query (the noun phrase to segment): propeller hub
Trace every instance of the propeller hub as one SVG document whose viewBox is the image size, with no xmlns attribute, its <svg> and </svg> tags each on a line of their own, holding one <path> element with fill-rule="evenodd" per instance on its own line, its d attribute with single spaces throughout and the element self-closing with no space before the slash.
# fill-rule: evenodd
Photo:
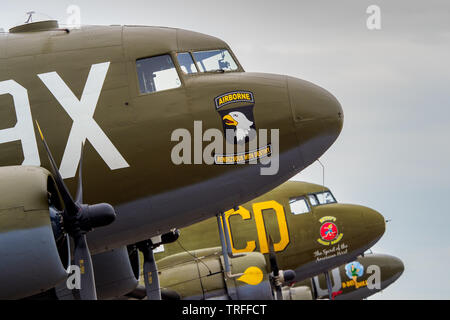
<svg viewBox="0 0 450 320">
<path fill-rule="evenodd" d="M 288 283 L 293 281 L 295 279 L 296 275 L 295 271 L 291 270 L 284 270 L 281 272 L 282 276 L 282 280 L 284 283 Z"/>
<path fill-rule="evenodd" d="M 109 204 L 105 203 L 89 205 L 81 205 L 80 216 L 80 228 L 84 231 L 90 231 L 95 228 L 102 227 L 110 224 L 114 221 L 116 217 L 116 213 L 113 207 Z"/>
</svg>

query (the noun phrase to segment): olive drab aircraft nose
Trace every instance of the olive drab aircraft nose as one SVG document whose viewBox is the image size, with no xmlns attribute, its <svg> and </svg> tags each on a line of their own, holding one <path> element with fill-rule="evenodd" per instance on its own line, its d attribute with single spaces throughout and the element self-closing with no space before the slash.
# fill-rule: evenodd
<svg viewBox="0 0 450 320">
<path fill-rule="evenodd" d="M 357 257 L 359 255 L 370 248 L 381 238 L 385 231 L 385 221 L 383 216 L 375 210 L 359 205 L 335 203 L 331 203 L 317 206 L 313 208 L 315 222 L 313 227 L 315 238 L 313 242 L 315 261 L 311 264 L 306 264 L 301 266 L 288 264 L 288 268 L 295 269 L 297 275 L 296 281 L 301 281 L 307 278 L 335 267 Z"/>
<path fill-rule="evenodd" d="M 398 277 L 403 273 L 404 269 L 404 263 L 398 258 L 394 257 L 392 258 L 396 258 L 391 261 L 390 265 L 391 271 L 393 271 L 397 276 L 398 274 Z"/>
<path fill-rule="evenodd" d="M 337 219 L 345 219 L 346 223 L 341 226 L 339 232 L 344 233 L 347 239 L 352 238 L 356 241 L 360 241 L 364 248 L 364 250 L 368 249 L 380 239 L 386 230 L 385 219 L 379 212 L 370 208 L 364 206 L 351 204 L 336 203 L 317 207 L 315 210 L 316 215 L 325 216 L 330 213 Z"/>
<path fill-rule="evenodd" d="M 404 264 L 402 260 L 398 258 L 393 256 L 385 255 L 386 257 L 391 259 L 386 259 L 386 268 L 389 268 L 390 273 L 391 277 L 390 277 L 383 283 L 382 281 L 382 290 L 385 286 L 386 287 L 397 280 L 403 273 L 405 269 L 405 268 Z"/>
<path fill-rule="evenodd" d="M 399 258 L 388 254 L 373 253 L 369 252 L 363 256 L 359 256 L 356 260 L 340 267 L 342 269 L 340 277 L 341 283 L 341 287 L 337 290 L 334 291 L 334 299 L 339 300 L 355 300 L 364 299 L 376 293 L 384 290 L 397 280 L 404 273 L 404 264 Z M 351 281 L 354 277 L 347 271 L 351 269 L 348 267 L 356 262 L 360 264 L 361 268 L 361 273 L 356 275 L 356 279 L 359 287 L 357 289 Z M 325 284 L 323 277 L 319 276 L 319 279 Z M 340 279 L 332 279 L 335 281 Z M 322 293 L 325 297 L 327 295 Z"/>
<path fill-rule="evenodd" d="M 304 151 L 303 156 L 305 161 L 310 161 L 320 156 L 323 148 L 327 149 L 337 138 L 342 130 L 344 117 L 342 107 L 336 98 L 328 91 L 310 82 L 300 79 L 292 77 L 287 77 L 287 83 L 292 113 L 297 135 L 299 140 L 308 143 Z"/>
<path fill-rule="evenodd" d="M 392 255 L 368 252 L 363 255 L 359 256 L 354 260 L 346 263 L 330 271 L 333 285 L 332 299 L 337 300 L 359 300 L 368 298 L 376 293 L 384 290 L 397 280 L 402 274 L 404 270 L 403 262 L 398 258 Z M 311 288 L 313 299 L 327 299 L 329 295 L 327 288 L 326 280 L 323 274 L 320 274 L 311 279 L 296 283 L 294 287 L 307 287 Z"/>
<path fill-rule="evenodd" d="M 322 217 L 320 220 L 320 237 L 317 241 L 325 247 L 329 248 L 344 243 L 352 243 L 352 247 L 346 248 L 345 254 L 337 257 L 338 261 L 340 256 L 343 264 L 350 258 L 356 256 L 372 247 L 383 235 L 385 231 L 385 218 L 378 212 L 365 206 L 349 204 L 334 203 L 321 206 L 315 208 L 315 213 L 317 217 Z M 337 236 L 332 239 L 327 238 L 327 231 L 334 232 Z M 316 264 L 318 268 L 320 264 L 327 265 L 321 261 Z M 332 228 L 326 225 L 331 221 Z M 329 219 L 331 214 L 333 220 Z"/>
<path fill-rule="evenodd" d="M 360 206 L 359 210 L 362 211 L 364 224 L 367 231 L 366 235 L 369 240 L 376 239 L 376 241 L 381 238 L 384 233 L 386 229 L 386 221 L 383 215 L 376 211 L 370 208 L 362 206 Z"/>
<path fill-rule="evenodd" d="M 368 265 L 378 266 L 380 273 L 379 277 L 380 283 L 379 287 L 372 291 L 372 294 L 385 289 L 397 280 L 403 273 L 405 269 L 404 264 L 400 258 L 388 254 L 370 253 L 364 255 L 365 264 Z"/>
<path fill-rule="evenodd" d="M 346 209 L 349 215 L 360 216 L 360 218 L 357 223 L 353 224 L 355 228 L 362 231 L 361 236 L 364 237 L 366 242 L 370 244 L 368 247 L 369 248 L 382 237 L 386 229 L 385 218 L 377 211 L 367 207 L 359 205 L 351 205 L 341 204 L 348 207 Z"/>
</svg>

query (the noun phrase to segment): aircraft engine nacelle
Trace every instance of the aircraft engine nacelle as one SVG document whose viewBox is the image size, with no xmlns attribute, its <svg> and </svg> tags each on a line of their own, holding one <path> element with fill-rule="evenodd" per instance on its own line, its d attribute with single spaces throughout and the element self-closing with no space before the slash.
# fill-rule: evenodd
<svg viewBox="0 0 450 320">
<path fill-rule="evenodd" d="M 59 206 L 59 200 L 54 181 L 49 172 L 45 168 L 21 166 L 0 167 L 0 299 L 15 299 L 30 296 L 52 288 L 66 279 L 67 275 L 58 250 L 57 241 L 64 241 L 61 226 L 61 219 L 52 208 L 52 203 Z"/>
<path fill-rule="evenodd" d="M 255 252 L 240 254 L 229 259 L 231 268 L 230 274 L 226 275 L 224 262 L 221 250 L 220 248 L 210 248 L 172 255 L 158 261 L 158 269 L 160 273 L 160 287 L 178 293 L 181 299 L 218 299 L 247 300 L 251 299 L 262 300 L 272 300 L 273 296 L 265 259 L 261 253 Z"/>
<path fill-rule="evenodd" d="M 116 249 L 92 256 L 92 260 L 95 274 L 95 279 L 98 299 L 109 299 L 123 296 L 132 291 L 138 286 L 139 274 L 135 274 L 133 270 L 128 251 L 126 247 L 121 247 Z"/>
<path fill-rule="evenodd" d="M 313 300 L 313 296 L 311 290 L 308 286 L 301 286 L 297 287 L 284 287 L 282 290 L 283 300 Z"/>
</svg>

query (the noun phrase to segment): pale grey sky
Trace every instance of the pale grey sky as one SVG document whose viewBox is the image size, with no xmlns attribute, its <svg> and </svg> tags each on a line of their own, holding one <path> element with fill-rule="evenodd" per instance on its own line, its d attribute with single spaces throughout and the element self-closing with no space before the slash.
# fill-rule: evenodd
<svg viewBox="0 0 450 320">
<path fill-rule="evenodd" d="M 322 86 L 334 94 L 342 104 L 345 116 L 344 129 L 338 140 L 321 159 L 326 167 L 325 184 L 331 188 L 340 202 L 363 204 L 376 209 L 392 221 L 388 223 L 386 233 L 373 250 L 395 255 L 402 259 L 406 268 L 402 277 L 388 289 L 373 297 L 384 299 L 450 299 L 450 275 L 446 271 L 450 263 L 450 240 L 446 233 L 448 208 L 445 204 L 450 191 L 450 153 L 448 140 L 450 135 L 450 3 L 446 0 L 437 1 L 377 0 L 304 1 L 300 0 L 264 2 L 255 0 L 237 1 L 196 0 L 190 1 L 168 1 L 130 0 L 122 2 L 108 1 L 43 1 L 1 2 L 0 26 L 6 29 L 24 20 L 25 12 L 33 10 L 57 19 L 63 24 L 67 18 L 66 8 L 71 4 L 79 5 L 83 24 L 134 24 L 179 27 L 213 35 L 223 39 L 231 46 L 246 70 L 290 75 L 308 80 Z M 381 30 L 370 31 L 366 27 L 367 7 L 374 4 L 381 8 Z M 298 175 L 294 179 L 322 183 L 322 170 L 317 163 Z"/>
</svg>

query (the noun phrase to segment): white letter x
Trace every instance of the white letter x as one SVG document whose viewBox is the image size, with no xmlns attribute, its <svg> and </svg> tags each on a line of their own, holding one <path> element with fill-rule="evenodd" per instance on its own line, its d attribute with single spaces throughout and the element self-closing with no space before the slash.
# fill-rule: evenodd
<svg viewBox="0 0 450 320">
<path fill-rule="evenodd" d="M 121 168 L 129 167 L 129 165 L 112 143 L 93 118 L 94 113 L 109 66 L 111 62 L 106 62 L 92 65 L 82 95 L 81 100 L 78 100 L 71 90 L 56 72 L 52 72 L 38 75 L 50 91 L 73 120 L 73 123 L 60 167 L 60 171 L 63 178 L 67 178 L 74 177 L 81 157 L 81 143 L 88 139 L 92 145 L 109 167 L 113 170 Z"/>
</svg>

